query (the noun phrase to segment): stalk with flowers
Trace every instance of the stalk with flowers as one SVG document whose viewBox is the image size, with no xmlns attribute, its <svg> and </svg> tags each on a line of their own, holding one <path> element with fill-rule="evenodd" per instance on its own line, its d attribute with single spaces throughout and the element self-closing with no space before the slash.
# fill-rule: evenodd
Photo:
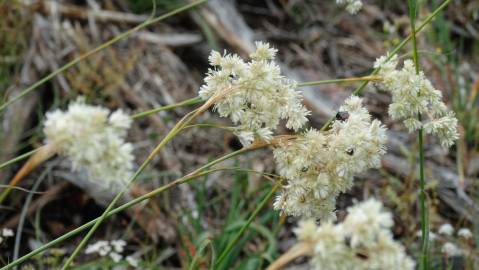
<svg viewBox="0 0 479 270">
<path fill-rule="evenodd" d="M 103 182 L 108 188 L 117 187 L 117 194 L 100 217 L 9 264 L 0 269 L 9 269 L 36 254 L 90 227 L 89 231 L 61 268 L 67 270 L 99 226 L 110 216 L 173 187 L 214 171 L 211 167 L 226 159 L 263 147 L 272 147 L 279 176 L 275 180 L 274 190 L 251 216 L 251 221 L 276 189 L 280 190 L 274 202 L 274 208 L 284 215 L 289 215 L 306 220 L 297 231 L 300 245 L 271 265 L 271 269 L 277 269 L 297 256 L 308 255 L 313 257 L 311 264 L 318 269 L 327 269 L 336 263 L 344 263 L 340 269 L 414 269 L 415 263 L 405 252 L 403 247 L 392 239 L 390 229 L 393 223 L 391 215 L 383 210 L 381 203 L 374 200 L 366 201 L 350 208 L 344 222 L 335 224 L 336 197 L 351 188 L 355 176 L 373 168 L 379 168 L 381 157 L 386 151 L 386 127 L 378 120 L 372 118 L 358 94 L 369 81 L 375 81 L 378 86 L 392 94 L 393 100 L 389 108 L 391 119 L 402 120 L 410 132 L 422 130 L 437 137 L 443 147 L 449 147 L 458 139 L 457 120 L 442 102 L 440 94 L 418 69 L 414 70 L 411 61 L 404 61 L 404 67 L 398 70 L 396 52 L 423 27 L 426 23 L 416 29 L 392 54 L 378 58 L 373 74 L 368 77 L 326 81 L 331 82 L 365 81 L 351 97 L 346 100 L 333 119 L 320 129 L 307 128 L 309 112 L 302 103 L 302 94 L 296 89 L 302 85 L 321 84 L 326 82 L 306 83 L 300 84 L 281 75 L 279 67 L 274 61 L 277 50 L 262 42 L 256 42 L 256 48 L 248 62 L 233 54 L 223 54 L 213 51 L 209 58 L 211 67 L 199 92 L 199 97 L 182 103 L 178 106 L 190 105 L 202 101 L 202 105 L 184 116 L 162 140 L 137 170 L 133 172 L 131 145 L 124 140 L 132 118 L 121 111 L 111 113 L 105 109 L 85 104 L 81 99 L 71 104 L 66 112 L 58 111 L 47 114 L 44 131 L 50 152 L 42 155 L 42 160 L 20 174 L 20 178 L 40 163 L 55 154 L 65 155 L 71 161 L 73 170 L 81 168 L 86 169 L 91 180 Z M 179 133 L 193 123 L 197 117 L 212 107 L 221 117 L 228 117 L 235 126 L 231 130 L 241 141 L 243 148 L 213 161 L 183 177 L 119 207 L 113 207 L 161 149 Z M 281 121 L 285 121 L 286 126 L 295 135 L 279 135 L 275 133 Z M 347 5 L 351 12 L 359 10 L 358 1 L 348 1 Z M 231 248 L 227 248 L 220 256 L 215 266 L 219 265 Z M 425 20 L 429 21 L 450 1 L 446 2 Z M 229 246 L 233 245 L 246 229 L 246 225 Z M 139 113 L 136 117 L 143 117 L 149 113 Z M 32 159 L 38 156 L 38 152 L 32 152 Z M 378 250 L 384 250 L 384 254 L 374 252 Z"/>
</svg>

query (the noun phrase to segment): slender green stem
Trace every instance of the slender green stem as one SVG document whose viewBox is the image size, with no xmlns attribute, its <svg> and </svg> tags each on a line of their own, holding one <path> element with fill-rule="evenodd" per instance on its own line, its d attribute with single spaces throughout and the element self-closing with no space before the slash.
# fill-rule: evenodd
<svg viewBox="0 0 479 270">
<path fill-rule="evenodd" d="M 33 150 L 16 157 L 1 164 L 0 165 L 0 169 L 4 169 L 3 168 L 8 166 L 12 164 L 25 159 L 31 156 L 40 150 L 40 148 L 38 148 Z"/>
<path fill-rule="evenodd" d="M 337 79 L 333 79 L 316 81 L 315 81 L 299 83 L 298 86 L 299 87 L 313 86 L 325 84 L 346 83 L 356 82 L 373 81 L 381 80 L 381 76 L 366 76 L 362 77 L 344 78 Z"/>
<path fill-rule="evenodd" d="M 194 98 L 188 99 L 175 104 L 174 104 L 163 106 L 153 109 L 135 114 L 130 117 L 134 119 L 140 118 L 151 115 L 157 113 L 161 111 L 174 109 L 176 108 L 188 106 L 197 104 L 202 102 L 203 101 L 200 97 L 196 97 Z"/>
<path fill-rule="evenodd" d="M 29 87 L 24 90 L 19 94 L 6 102 L 0 106 L 0 112 L 4 110 L 6 107 L 20 99 L 51 79 L 66 70 L 75 65 L 81 61 L 94 54 L 129 36 L 134 33 L 141 29 L 160 21 L 182 12 L 190 9 L 206 2 L 208 0 L 198 0 L 183 6 L 165 14 L 152 19 L 146 21 L 118 35 L 97 47 L 76 58 L 58 69 L 49 74 Z"/>
<path fill-rule="evenodd" d="M 254 148 L 244 148 L 223 156 L 206 164 L 192 172 L 180 178 L 141 196 L 134 199 L 108 212 L 107 217 L 110 217 L 116 214 L 142 202 L 148 199 L 155 197 L 163 192 L 181 184 L 186 183 L 196 178 L 221 170 L 222 169 L 217 169 L 207 170 L 208 168 L 226 160 L 237 156 L 258 148 L 258 147 Z M 76 235 L 90 227 L 92 227 L 101 217 L 95 219 L 63 235 L 34 250 L 18 259 L 3 267 L 0 270 L 8 270 L 24 262 L 30 258 L 62 242 Z"/>
<path fill-rule="evenodd" d="M 243 235 L 246 230 L 247 230 L 249 226 L 259 213 L 266 205 L 271 198 L 279 187 L 281 186 L 281 181 L 278 181 L 257 207 L 248 219 L 246 223 L 242 226 L 240 230 L 235 236 L 232 241 L 228 243 L 228 245 L 221 254 L 220 256 L 214 265 L 214 269 L 218 268 L 223 261 Z"/>
<path fill-rule="evenodd" d="M 423 134 L 423 130 L 422 128 L 418 130 L 419 158 L 419 181 L 420 191 L 419 196 L 420 212 L 421 234 L 421 245 L 420 268 L 422 270 L 428 269 L 428 244 L 429 240 L 428 219 L 426 200 L 425 182 L 424 169 L 424 155 Z M 415 24 L 417 13 L 417 8 L 418 8 L 416 0 L 409 0 L 408 2 L 410 23 L 411 27 L 411 31 L 413 50 L 413 62 L 414 60 L 416 74 L 418 75 L 420 71 L 420 64 L 419 60 L 416 36 L 416 29 Z M 418 114 L 418 120 L 421 121 L 421 114 Z"/>
</svg>

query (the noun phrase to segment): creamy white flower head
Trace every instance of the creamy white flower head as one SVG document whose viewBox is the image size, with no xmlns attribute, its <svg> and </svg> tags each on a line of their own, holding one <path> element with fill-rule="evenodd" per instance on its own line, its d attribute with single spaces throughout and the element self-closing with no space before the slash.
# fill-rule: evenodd
<svg viewBox="0 0 479 270">
<path fill-rule="evenodd" d="M 383 56 L 377 59 L 374 65 L 375 68 L 380 68 L 379 73 L 383 80 L 377 84 L 392 94 L 392 103 L 389 107 L 389 115 L 394 119 L 402 120 L 409 132 L 413 132 L 421 128 L 427 133 L 437 136 L 442 146 L 447 147 L 451 146 L 459 137 L 457 129 L 457 120 L 453 112 L 449 110 L 442 100 L 442 93 L 434 88 L 431 83 L 425 76 L 423 72 L 416 74 L 414 63 L 410 60 L 405 61 L 402 69 L 396 69 L 398 62 L 397 56 L 393 55 L 389 61 L 387 61 L 388 56 Z M 421 115 L 422 121 L 417 120 L 419 115 Z"/>
<path fill-rule="evenodd" d="M 46 136 L 46 144 L 53 144 L 58 153 L 67 157 L 72 162 L 72 166 L 74 170 L 86 168 L 90 179 L 105 184 L 105 187 L 117 186 L 118 183 L 124 184 L 129 178 L 132 172 L 134 158 L 132 152 L 133 149 L 131 144 L 125 142 L 126 133 L 132 122 L 131 118 L 120 109 L 110 114 L 109 110 L 105 108 L 85 104 L 84 99 L 80 98 L 71 103 L 66 111 L 58 110 L 46 113 L 46 120 L 44 124 L 44 132 Z"/>
<path fill-rule="evenodd" d="M 367 270 L 371 269 L 384 270 L 410 270 L 414 269 L 415 265 L 414 261 L 406 254 L 403 246 L 399 243 L 395 242 L 390 231 L 393 224 L 392 215 L 384 210 L 381 203 L 373 199 L 371 199 L 349 208 L 347 216 L 343 223 L 335 224 L 329 222 L 323 223 L 318 228 L 313 221 L 302 222 L 295 232 L 299 240 L 313 246 L 313 253 L 311 263 L 313 269 L 329 270 L 342 269 Z"/>
<path fill-rule="evenodd" d="M 269 141 L 281 119 L 286 120 L 286 127 L 297 131 L 306 123 L 309 112 L 302 104 L 302 95 L 296 90 L 297 84 L 281 75 L 279 66 L 273 62 L 277 50 L 272 48 L 266 43 L 256 42 L 256 51 L 250 55 L 251 61 L 246 62 L 234 54 L 221 54 L 215 51 L 210 54 L 209 61 L 213 68 L 208 71 L 205 81 L 199 92 L 199 96 L 205 100 L 217 96 L 223 96 L 216 101 L 214 107 L 221 117 L 228 117 L 237 125 L 235 133 L 239 136 L 242 144 L 247 145 L 257 138 Z"/>
<path fill-rule="evenodd" d="M 441 248 L 441 252 L 447 255 L 452 257 L 455 256 L 459 256 L 463 254 L 463 251 L 453 243 L 449 242 L 445 242 Z"/>
<path fill-rule="evenodd" d="M 275 208 L 289 215 L 326 220 L 334 220 L 335 216 L 334 211 L 336 198 L 340 193 L 348 190 L 352 185 L 354 176 L 371 168 L 376 168 L 380 166 L 381 157 L 385 152 L 386 130 L 379 120 L 373 120 L 364 106 L 361 98 L 353 96 L 345 101 L 334 121 L 330 130 L 322 132 L 312 129 L 306 132 L 295 140 L 286 142 L 276 147 L 273 152 L 279 174 L 288 180 L 287 184 L 282 190 L 274 203 Z"/>
<path fill-rule="evenodd" d="M 465 239 L 471 239 L 473 236 L 472 232 L 467 228 L 462 228 L 458 230 L 457 235 Z"/>
<path fill-rule="evenodd" d="M 439 227 L 438 233 L 441 234 L 445 235 L 450 236 L 454 233 L 454 229 L 452 225 L 448 223 L 445 223 Z"/>
<path fill-rule="evenodd" d="M 362 8 L 363 4 L 361 0 L 336 0 L 336 3 L 339 5 L 346 5 L 346 10 L 351 14 L 355 14 Z"/>
</svg>

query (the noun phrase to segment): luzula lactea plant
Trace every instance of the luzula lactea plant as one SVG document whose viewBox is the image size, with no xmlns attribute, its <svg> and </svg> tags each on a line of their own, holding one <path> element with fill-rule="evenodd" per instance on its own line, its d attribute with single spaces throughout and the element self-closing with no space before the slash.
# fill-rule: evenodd
<svg viewBox="0 0 479 270">
<path fill-rule="evenodd" d="M 392 225 L 391 215 L 383 211 L 380 203 L 371 200 L 349 209 L 349 215 L 343 223 L 333 224 L 336 197 L 350 188 L 355 175 L 380 165 L 380 159 L 385 151 L 385 127 L 377 120 L 372 120 L 359 97 L 350 97 L 342 107 L 330 130 L 323 132 L 312 129 L 302 132 L 293 139 L 274 145 L 274 155 L 279 173 L 287 181 L 274 205 L 285 214 L 322 220 L 324 224 L 318 227 L 311 221 L 297 231 L 300 240 L 314 242 L 312 266 L 322 269 L 344 264 L 343 268 L 338 267 L 333 269 L 412 269 L 414 264 L 400 245 L 394 242 L 389 231 Z M 280 121 L 284 120 L 289 129 L 299 131 L 306 125 L 309 112 L 302 104 L 302 97 L 296 89 L 297 84 L 281 75 L 279 67 L 273 62 L 276 50 L 259 41 L 249 63 L 234 55 L 212 52 L 209 59 L 212 66 L 199 93 L 200 97 L 213 103 L 221 117 L 228 117 L 237 125 L 234 130 L 245 147 L 255 141 L 270 141 Z M 56 111 L 48 115 L 45 127 L 48 144 L 55 145 L 59 153 L 68 157 L 74 165 L 88 168 L 90 176 L 96 179 L 110 181 L 127 179 L 132 169 L 131 146 L 123 140 L 130 123 L 129 117 L 119 111 L 110 115 L 108 110 L 86 105 L 80 101 L 71 105 L 68 112 Z M 457 121 L 440 100 L 440 95 L 421 74 L 415 77 L 408 73 L 410 64 L 404 63 L 404 70 L 395 70 L 396 65 L 395 59 L 391 64 L 383 60 L 377 62 L 376 67 L 385 68 L 381 73 L 382 80 L 381 84 L 394 95 L 390 111 L 392 118 L 404 120 L 406 125 L 412 130 L 422 127 L 430 133 L 438 136 L 444 146 L 450 146 L 457 137 Z M 355 12 L 361 8 L 362 2 L 338 0 L 339 4 L 347 4 L 348 11 Z M 100 219 L 95 220 L 91 234 L 113 209 L 110 205 Z M 418 114 L 429 116 L 419 123 L 409 120 Z M 417 109 L 407 114 L 407 105 Z M 98 149 L 83 147 L 93 143 Z M 172 137 L 184 127 L 179 125 Z M 156 153 L 165 144 L 160 144 Z"/>
</svg>

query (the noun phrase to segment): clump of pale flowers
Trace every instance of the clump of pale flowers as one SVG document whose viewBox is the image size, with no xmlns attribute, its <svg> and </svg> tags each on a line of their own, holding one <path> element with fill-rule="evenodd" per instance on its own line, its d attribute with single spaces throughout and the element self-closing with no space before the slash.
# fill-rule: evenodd
<svg viewBox="0 0 479 270">
<path fill-rule="evenodd" d="M 422 71 L 416 74 L 415 67 L 413 61 L 409 60 L 404 61 L 403 69 L 396 69 L 398 62 L 397 56 L 393 55 L 389 61 L 387 60 L 388 56 L 383 56 L 377 59 L 374 65 L 375 68 L 380 68 L 379 75 L 383 78 L 378 84 L 383 88 L 392 94 L 392 103 L 389 107 L 389 115 L 394 119 L 402 120 L 409 132 L 413 132 L 422 128 L 426 133 L 435 135 L 439 140 L 442 146 L 447 147 L 452 146 L 459 136 L 457 129 L 457 120 L 453 112 L 449 110 L 442 100 L 442 94 L 440 90 L 435 89 L 429 80 L 427 79 Z M 421 115 L 421 120 L 418 119 Z"/>
<path fill-rule="evenodd" d="M 362 8 L 363 4 L 361 0 L 336 0 L 336 3 L 339 5 L 346 5 L 346 10 L 351 14 L 355 14 Z"/>
<path fill-rule="evenodd" d="M 391 213 L 385 211 L 380 201 L 370 199 L 348 208 L 348 214 L 343 222 L 336 224 L 329 222 L 317 226 L 313 220 L 305 221 L 301 222 L 299 227 L 295 229 L 295 233 L 301 242 L 311 246 L 311 265 L 313 269 L 330 270 L 336 270 L 340 269 L 345 270 L 368 270 L 372 269 L 379 270 L 410 270 L 414 269 L 415 265 L 414 261 L 406 254 L 405 249 L 402 245 L 394 240 L 391 231 L 393 225 L 393 221 Z"/>
<path fill-rule="evenodd" d="M 134 157 L 132 153 L 133 148 L 131 144 L 125 141 L 127 131 L 131 124 L 132 120 L 127 114 L 120 110 L 112 112 L 105 108 L 97 106 L 87 105 L 82 97 L 73 102 L 69 105 L 67 110 L 63 111 L 58 109 L 46 114 L 46 119 L 43 130 L 46 136 L 46 143 L 53 146 L 57 153 L 65 156 L 71 161 L 73 170 L 87 169 L 86 170 L 90 179 L 109 186 L 115 185 L 118 183 L 125 183 L 129 178 L 132 172 Z"/>
<path fill-rule="evenodd" d="M 256 139 L 271 140 L 274 131 L 282 119 L 286 120 L 286 127 L 297 131 L 306 123 L 309 112 L 302 104 L 302 95 L 296 90 L 297 84 L 281 75 L 279 66 L 273 61 L 277 51 L 266 43 L 256 42 L 256 51 L 250 55 L 251 60 L 247 63 L 235 54 L 221 54 L 213 50 L 209 57 L 209 61 L 213 68 L 209 69 L 205 81 L 199 92 L 200 97 L 206 100 L 210 98 L 216 98 L 214 108 L 221 117 L 228 117 L 236 124 L 235 131 L 243 145 L 248 145 Z"/>
<path fill-rule="evenodd" d="M 120 239 L 117 240 L 108 241 L 104 240 L 100 240 L 92 244 L 88 245 L 85 251 L 85 254 L 96 254 L 102 257 L 106 257 L 107 256 L 111 258 L 116 263 L 124 259 L 123 253 L 126 245 L 127 245 L 126 241 Z M 135 257 L 131 256 L 127 256 L 125 259 L 130 265 L 134 267 L 138 267 L 138 261 Z"/>
<path fill-rule="evenodd" d="M 330 130 L 323 132 L 311 129 L 301 135 L 297 139 L 281 143 L 274 149 L 274 157 L 278 168 L 279 174 L 287 180 L 287 184 L 282 189 L 274 204 L 275 208 L 288 215 L 319 219 L 335 219 L 334 213 L 336 198 L 340 193 L 348 190 L 353 185 L 353 177 L 371 168 L 379 168 L 381 156 L 385 153 L 386 129 L 379 120 L 372 120 L 370 114 L 362 104 L 362 98 L 353 96 L 346 100 L 333 122 Z"/>
</svg>

